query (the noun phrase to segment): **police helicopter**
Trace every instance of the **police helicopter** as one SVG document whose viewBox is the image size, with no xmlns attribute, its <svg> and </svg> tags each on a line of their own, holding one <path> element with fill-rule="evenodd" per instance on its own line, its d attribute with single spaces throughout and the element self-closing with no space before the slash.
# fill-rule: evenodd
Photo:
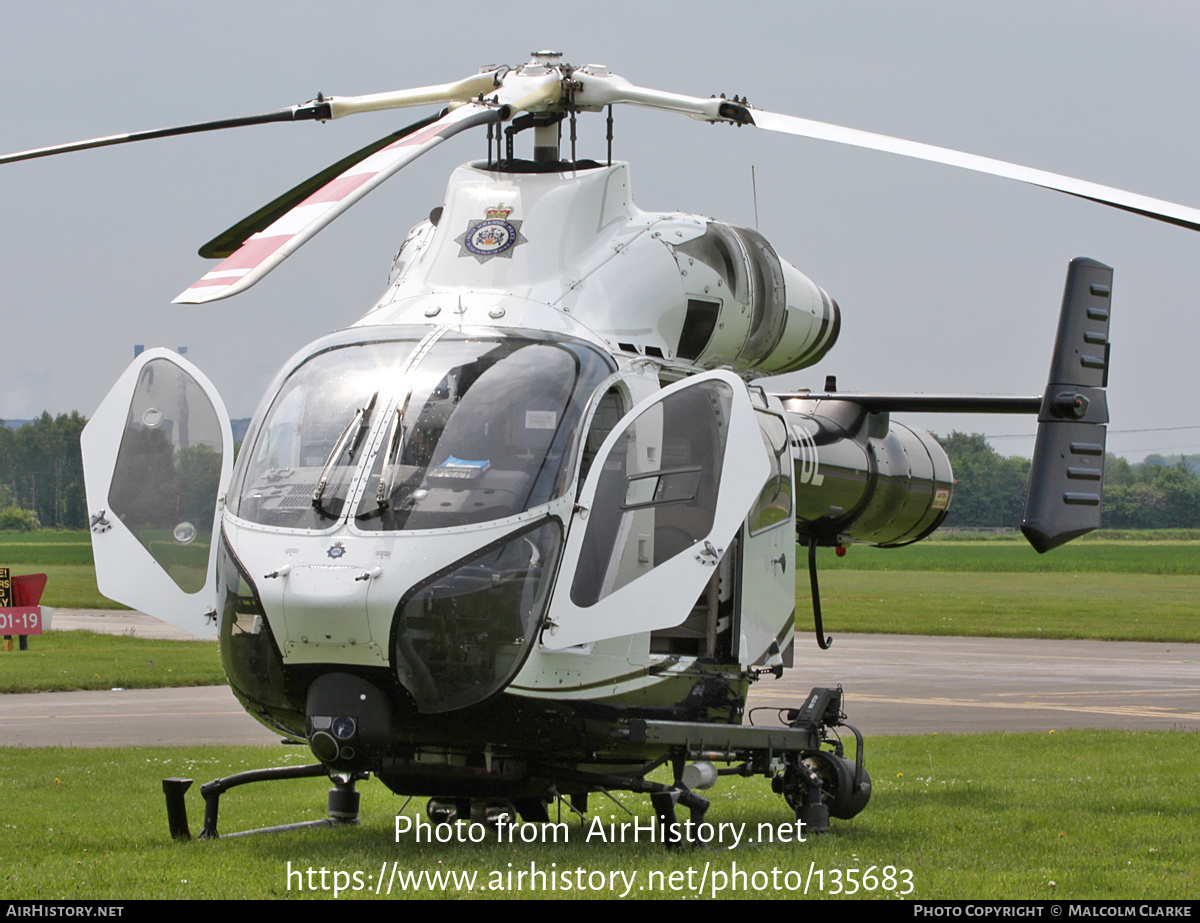
<svg viewBox="0 0 1200 923">
<path fill-rule="evenodd" d="M 138 356 L 95 413 L 82 438 L 97 580 L 105 595 L 195 633 L 215 637 L 235 695 L 262 724 L 312 748 L 314 766 L 240 773 L 205 785 L 205 836 L 216 836 L 219 795 L 232 786 L 274 777 L 330 776 L 330 823 L 357 816 L 356 782 L 372 773 L 397 794 L 427 796 L 433 820 L 484 819 L 500 811 L 543 822 L 555 798 L 583 813 L 593 792 L 624 790 L 650 794 L 666 842 L 677 841 L 676 804 L 701 819 L 709 802 L 699 793 L 723 775 L 764 776 L 812 832 L 859 813 L 871 796 L 862 738 L 843 715 L 841 689 L 819 688 L 768 724 L 744 723 L 749 684 L 781 674 L 793 660 L 797 540 L 806 547 L 818 644 L 826 648 L 815 560 L 817 547 L 902 546 L 929 536 L 947 515 L 954 484 L 950 461 L 932 436 L 891 420 L 900 411 L 1037 413 L 1039 425 L 1023 532 L 1043 552 L 1099 526 L 1105 438 L 1111 269 L 1086 258 L 1070 264 L 1047 390 L 1034 398 L 840 393 L 836 390 L 771 394 L 754 380 L 813 367 L 838 340 L 839 305 L 754 230 L 691 214 L 642 212 L 631 199 L 629 165 L 612 160 L 612 107 L 625 104 L 895 153 L 1031 183 L 1197 230 L 1199 210 L 1009 163 L 762 110 L 739 97 L 690 97 L 636 86 L 600 65 L 572 66 L 543 51 L 521 66 L 491 66 L 455 83 L 355 97 L 326 97 L 261 115 L 107 137 L 4 156 L 0 163 L 199 131 L 428 105 L 439 111 L 348 156 L 203 245 L 201 255 L 221 261 L 175 300 L 203 304 L 250 288 L 346 209 L 414 159 L 466 129 L 486 129 L 487 156 L 453 171 L 442 203 L 402 241 L 383 297 L 356 323 L 304 347 L 281 368 L 255 413 L 235 463 L 229 418 L 211 382 L 185 359 L 161 348 Z M 576 119 L 607 112 L 607 157 L 578 158 Z M 167 786 L 173 833 L 186 835 L 185 779 Z M 517 134 L 532 138 L 531 157 L 516 156 Z M 837 735 L 843 726 L 857 739 L 851 758 Z M 648 778 L 665 763 L 671 782 Z"/>
</svg>

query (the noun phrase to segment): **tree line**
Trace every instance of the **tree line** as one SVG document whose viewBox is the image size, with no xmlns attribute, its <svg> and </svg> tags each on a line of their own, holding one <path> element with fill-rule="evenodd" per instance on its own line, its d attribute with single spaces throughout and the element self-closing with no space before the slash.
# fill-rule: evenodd
<svg viewBox="0 0 1200 923">
<path fill-rule="evenodd" d="M 46 411 L 39 418 L 14 429 L 0 424 L 0 529 L 24 529 L 42 527 L 79 529 L 88 525 L 79 437 L 87 420 L 78 411 L 53 417 Z"/>
<path fill-rule="evenodd" d="M 1190 458 L 1179 457 L 1173 460 L 1159 456 L 1149 456 L 1142 464 L 1132 464 L 1124 458 L 1108 453 L 1105 460 L 1102 518 L 1102 527 L 1116 529 L 1200 528 L 1200 477 L 1189 463 Z M 1003 457 L 989 445 L 984 435 L 953 432 L 948 436 L 935 436 L 950 457 L 956 481 L 952 505 L 944 523 L 945 527 L 1019 527 L 1024 506 L 1031 461 L 1019 456 Z"/>
</svg>

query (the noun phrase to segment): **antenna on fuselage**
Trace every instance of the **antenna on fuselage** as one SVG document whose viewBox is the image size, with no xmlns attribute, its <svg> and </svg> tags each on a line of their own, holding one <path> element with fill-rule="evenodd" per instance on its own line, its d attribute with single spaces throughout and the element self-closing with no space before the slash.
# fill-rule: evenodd
<svg viewBox="0 0 1200 923">
<path fill-rule="evenodd" d="M 756 182 L 755 167 L 752 163 L 751 167 L 752 185 L 752 194 L 755 218 L 755 228 L 756 232 L 760 232 L 759 223 L 759 216 L 757 200 L 757 191 Z"/>
</svg>

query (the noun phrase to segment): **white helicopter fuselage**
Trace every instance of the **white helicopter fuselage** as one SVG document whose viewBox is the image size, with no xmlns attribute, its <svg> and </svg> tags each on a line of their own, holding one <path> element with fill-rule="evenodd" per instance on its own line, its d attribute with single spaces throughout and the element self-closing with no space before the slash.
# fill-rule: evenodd
<svg viewBox="0 0 1200 923">
<path fill-rule="evenodd" d="M 453 173 L 443 207 L 412 231 L 397 254 L 387 292 L 359 322 L 302 349 L 282 368 L 256 412 L 231 472 L 226 412 L 204 377 L 164 349 L 140 356 L 98 412 L 84 440 L 101 591 L 199 633 L 216 631 L 231 684 L 252 715 L 289 736 L 304 737 L 332 769 L 397 767 L 406 760 L 461 760 L 478 751 L 629 762 L 632 752 L 611 742 L 615 715 L 740 724 L 747 685 L 757 674 L 790 664 L 795 602 L 795 489 L 816 491 L 834 472 L 818 473 L 817 443 L 846 447 L 848 435 L 868 429 L 865 414 L 825 439 L 819 407 L 792 412 L 748 379 L 812 365 L 835 343 L 838 306 L 754 232 L 688 214 L 640 212 L 631 200 L 628 166 L 619 164 L 511 173 L 472 163 Z M 890 540 L 913 540 L 941 521 L 948 499 L 949 467 L 928 461 L 922 477 L 901 471 L 906 496 L 917 482 L 923 505 Z M 216 510 L 211 546 L 197 540 L 203 514 L 179 480 L 205 438 L 225 462 L 205 465 Z M 842 470 L 857 515 L 876 489 L 866 476 L 890 456 L 863 443 Z M 904 444 L 884 426 L 893 457 L 928 453 L 920 434 Z"/>
<path fill-rule="evenodd" d="M 711 234 L 712 222 L 689 215 L 643 213 L 632 204 L 626 164 L 561 173 L 498 174 L 482 165 L 460 167 L 452 176 L 440 216 L 413 229 L 396 258 L 388 292 L 353 329 L 368 337 L 430 335 L 413 349 L 423 354 L 458 329 L 485 339 L 495 331 L 542 331 L 592 344 L 610 358 L 605 376 L 571 423 L 577 453 L 590 433 L 593 453 L 625 412 L 659 394 L 665 383 L 714 366 L 727 366 L 745 356 L 756 327 L 774 327 L 775 345 L 790 331 L 786 348 L 767 351 L 742 363 L 779 366 L 781 351 L 794 358 L 824 352 L 836 337 L 836 315 L 828 297 L 791 267 L 759 273 L 740 236 L 724 226 L 717 243 L 733 250 L 716 269 L 680 249 Z M 561 479 L 568 488 L 545 504 L 481 522 L 454 524 L 459 505 L 473 490 L 442 490 L 457 509 L 434 527 L 415 531 L 364 531 L 351 515 L 312 534 L 267 527 L 225 512 L 225 534 L 233 551 L 249 571 L 282 575 L 256 581 L 285 662 L 392 668 L 396 603 L 436 572 L 547 517 L 568 531 L 582 486 L 578 465 Z M 556 699 L 629 697 L 689 670 L 691 657 L 651 652 L 652 611 L 664 631 L 687 619 L 713 571 L 710 563 L 691 561 L 696 587 L 663 580 L 663 599 L 636 585 L 634 609 L 624 599 L 599 616 L 556 598 L 549 602 L 550 633 L 529 650 L 508 688 L 512 695 Z M 769 540 L 774 611 L 747 605 L 736 640 L 723 643 L 735 680 L 790 639 L 794 592 L 794 543 L 786 516 Z M 728 490 L 744 495 L 723 523 L 722 546 L 726 548 L 766 477 L 763 444 L 751 430 L 748 457 L 726 474 Z M 607 579 L 629 582 L 656 566 L 654 511 L 647 508 L 629 518 L 647 520 Z M 364 441 L 364 460 L 384 449 L 394 408 L 409 397 L 407 382 L 424 368 L 413 361 L 388 396 L 380 395 L 374 428 Z M 561 424 L 559 407 L 536 409 L 537 387 L 510 395 L 529 433 Z M 693 356 L 678 358 L 690 298 L 712 307 L 700 320 L 710 334 Z M 258 413 L 264 418 L 292 371 L 330 346 L 319 342 L 292 360 Z M 365 473 L 346 506 L 369 512 L 377 481 Z M 724 562 L 725 608 L 732 613 L 733 557 Z M 642 452 L 666 455 L 660 432 L 643 439 Z M 764 289 L 787 272 L 789 303 Z M 492 459 L 477 480 L 487 484 L 499 466 Z M 310 472 L 299 494 L 310 497 L 316 472 Z M 716 636 L 719 600 L 709 608 Z M 670 658 L 672 664 L 651 673 L 649 668 Z M 572 617 L 592 623 L 586 630 L 573 624 Z M 721 629 L 732 632 L 734 619 L 726 617 Z M 756 479 L 747 461 L 764 468 Z M 561 630 L 574 643 L 556 643 Z"/>
<path fill-rule="evenodd" d="M 628 164 L 562 172 L 500 173 L 480 163 L 460 167 L 451 177 L 437 227 L 425 222 L 413 230 L 397 257 L 390 289 L 360 323 L 468 323 L 550 330 L 589 339 L 615 354 L 651 356 L 688 373 L 717 366 L 765 376 L 813 365 L 836 341 L 838 314 L 829 297 L 805 276 L 779 259 L 759 234 L 693 215 L 643 212 L 633 204 Z M 464 240 L 467 229 L 498 228 L 500 236 L 488 248 Z"/>
<path fill-rule="evenodd" d="M 824 393 L 769 394 L 752 380 L 814 366 L 838 339 L 839 306 L 754 231 L 691 214 L 642 212 L 633 204 L 627 165 L 575 160 L 576 116 L 602 112 L 621 104 L 909 156 L 1053 189 L 1197 230 L 1200 211 L 1042 170 L 759 109 L 740 97 L 692 97 L 636 86 L 598 63 L 577 67 L 544 50 L 523 65 L 492 65 L 456 82 L 355 97 L 326 97 L 261 114 L 90 139 L 0 156 L 0 164 L 161 137 L 274 122 L 327 121 L 362 112 L 434 104 L 447 108 L 363 147 L 283 194 L 202 246 L 201 254 L 221 261 L 175 300 L 206 304 L 247 290 L 388 177 L 458 133 L 487 127 L 489 159 L 458 168 L 441 205 L 402 244 L 385 294 L 357 324 L 312 343 L 282 367 L 255 414 L 235 464 L 231 427 L 219 395 L 200 371 L 165 349 L 138 356 L 94 414 L 81 440 L 98 584 L 105 595 L 203 635 L 216 634 L 231 686 L 252 715 L 291 738 L 305 740 L 342 791 L 359 771 L 375 772 L 397 792 L 461 799 L 507 797 L 526 818 L 545 819 L 550 796 L 614 789 L 651 792 L 661 822 L 672 827 L 675 800 L 703 814 L 686 761 L 706 785 L 724 770 L 763 775 L 807 823 L 855 815 L 870 797 L 860 735 L 854 764 L 828 731 L 844 724 L 840 690 L 817 688 L 775 728 L 740 726 L 749 682 L 789 665 L 794 630 L 796 538 L 806 543 L 815 629 L 823 646 L 815 551 L 856 542 L 891 547 L 921 540 L 945 519 L 954 485 L 948 458 L 930 435 L 891 422 L 892 411 L 1038 413 L 1039 431 L 1022 531 L 1043 552 L 1100 525 L 1112 269 L 1090 259 L 1071 262 L 1047 391 L 1037 398 L 842 394 L 830 375 Z M 514 159 L 514 137 L 532 128 L 533 160 Z M 672 787 L 645 778 L 668 759 L 676 770 Z M 560 160 L 563 124 L 570 124 L 571 162 Z"/>
</svg>

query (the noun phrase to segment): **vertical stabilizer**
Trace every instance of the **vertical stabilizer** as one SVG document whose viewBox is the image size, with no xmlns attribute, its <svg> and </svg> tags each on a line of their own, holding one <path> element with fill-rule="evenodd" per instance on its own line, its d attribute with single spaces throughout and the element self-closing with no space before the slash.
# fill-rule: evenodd
<svg viewBox="0 0 1200 923">
<path fill-rule="evenodd" d="M 1103 470 L 1108 413 L 1105 390 L 1108 377 L 1112 268 L 1087 258 L 1075 258 L 1069 266 L 1051 368 L 1038 419 L 1039 423 L 1021 532 L 1041 554 L 1100 526 Z"/>
</svg>

